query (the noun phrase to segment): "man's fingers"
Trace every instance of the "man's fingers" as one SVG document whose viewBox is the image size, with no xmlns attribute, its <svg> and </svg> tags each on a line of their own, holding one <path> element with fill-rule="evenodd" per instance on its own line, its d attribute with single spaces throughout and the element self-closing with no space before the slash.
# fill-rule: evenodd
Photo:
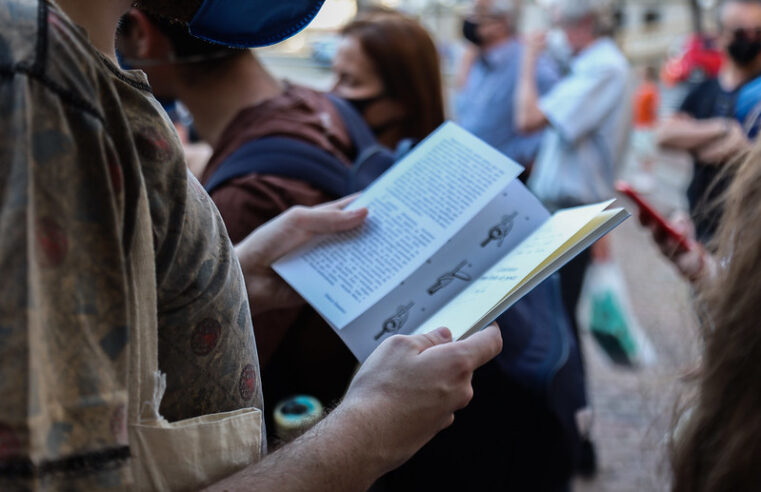
<svg viewBox="0 0 761 492">
<path fill-rule="evenodd" d="M 452 333 L 448 328 L 442 327 L 431 332 L 419 335 L 415 335 L 410 337 L 414 342 L 420 354 L 421 353 L 435 346 L 445 344 L 452 341 Z"/>
<path fill-rule="evenodd" d="M 739 143 L 737 139 L 729 136 L 711 143 L 699 149 L 698 154 L 698 158 L 703 161 L 713 163 L 720 163 L 726 161 L 728 157 L 734 153 L 738 147 Z"/>
<path fill-rule="evenodd" d="M 465 340 L 457 342 L 467 350 L 469 360 L 473 369 L 480 367 L 498 355 L 502 349 L 502 335 L 500 330 L 495 323 L 485 329 L 469 337 Z"/>
<path fill-rule="evenodd" d="M 353 229 L 361 225 L 365 220 L 368 214 L 368 210 L 363 208 L 347 211 L 334 208 L 313 208 L 311 209 L 301 209 L 301 215 L 298 219 L 298 226 L 304 230 L 314 234 L 326 234 L 340 232 Z"/>
<path fill-rule="evenodd" d="M 325 203 L 320 205 L 315 208 L 319 209 L 336 209 L 340 210 L 346 207 L 359 197 L 362 194 L 358 192 L 353 194 L 334 201 Z"/>
<path fill-rule="evenodd" d="M 672 220 L 671 225 L 674 231 L 684 236 L 689 236 L 690 228 L 689 224 L 680 221 L 678 222 L 673 222 Z"/>
</svg>

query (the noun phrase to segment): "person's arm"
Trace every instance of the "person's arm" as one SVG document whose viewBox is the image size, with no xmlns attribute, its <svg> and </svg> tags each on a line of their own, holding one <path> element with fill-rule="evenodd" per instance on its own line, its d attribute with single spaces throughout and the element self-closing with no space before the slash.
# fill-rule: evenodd
<svg viewBox="0 0 761 492">
<path fill-rule="evenodd" d="M 497 355 L 501 349 L 501 336 L 498 328 L 492 326 L 464 341 L 452 342 L 449 330 L 441 329 L 426 335 L 390 337 L 367 360 L 354 379 L 343 402 L 321 422 L 304 435 L 253 465 L 209 487 L 207 491 L 277 490 L 281 492 L 344 492 L 366 490 L 378 477 L 403 463 L 438 432 L 453 423 L 455 411 L 465 406 L 472 397 L 471 379 L 473 371 Z"/>
<path fill-rule="evenodd" d="M 724 119 L 725 131 L 723 135 L 702 145 L 696 149 L 695 154 L 701 162 L 717 165 L 725 164 L 735 159 L 743 159 L 750 151 L 752 146 L 752 142 L 747 136 L 744 128 L 735 119 Z"/>
<path fill-rule="evenodd" d="M 660 146 L 667 149 L 681 150 L 689 152 L 694 151 L 706 143 L 722 137 L 730 131 L 729 120 L 718 118 L 702 120 L 695 119 L 685 114 L 680 113 L 667 119 L 660 124 L 656 131 L 657 141 Z"/>
<path fill-rule="evenodd" d="M 537 33 L 528 37 L 524 46 L 515 104 L 516 109 L 515 118 L 515 124 L 518 131 L 524 133 L 529 133 L 544 128 L 549 123 L 539 104 L 540 98 L 540 93 L 536 77 L 537 61 L 544 48 L 545 42 L 545 33 Z"/>
<path fill-rule="evenodd" d="M 728 118 L 716 118 L 697 120 L 683 114 L 679 114 L 670 118 L 657 128 L 657 139 L 660 146 L 665 148 L 690 152 L 703 163 L 719 165 L 727 162 L 733 158 L 741 158 L 749 152 L 752 143 L 747 137 L 744 130 L 736 120 Z"/>
</svg>

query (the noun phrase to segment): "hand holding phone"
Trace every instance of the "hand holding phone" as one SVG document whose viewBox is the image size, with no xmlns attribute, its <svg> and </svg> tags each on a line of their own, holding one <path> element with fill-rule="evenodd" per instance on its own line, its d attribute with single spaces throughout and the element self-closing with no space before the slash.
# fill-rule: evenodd
<svg viewBox="0 0 761 492">
<path fill-rule="evenodd" d="M 680 251 L 687 252 L 692 250 L 694 246 L 694 241 L 675 229 L 663 216 L 656 211 L 654 207 L 643 198 L 627 183 L 623 181 L 618 181 L 615 186 L 616 190 L 622 193 L 634 201 L 638 205 L 643 222 L 650 222 L 656 224 L 657 227 L 665 233 L 667 237 L 677 243 Z"/>
</svg>

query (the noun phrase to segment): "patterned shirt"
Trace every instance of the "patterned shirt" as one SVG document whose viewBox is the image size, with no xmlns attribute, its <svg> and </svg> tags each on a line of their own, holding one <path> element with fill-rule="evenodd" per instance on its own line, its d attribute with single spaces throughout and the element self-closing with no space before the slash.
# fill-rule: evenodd
<svg viewBox="0 0 761 492">
<path fill-rule="evenodd" d="M 0 0 L 0 257 L 0 490 L 35 488 L 90 490 L 127 488 L 131 479 L 127 430 L 128 370 L 131 297 L 127 287 L 131 275 L 128 259 L 134 231 L 136 197 L 148 195 L 157 278 L 142 280 L 156 288 L 160 369 L 167 374 L 167 387 L 160 413 L 169 421 L 250 407 L 262 408 L 257 356 L 245 287 L 238 263 L 217 210 L 197 181 L 188 174 L 174 129 L 152 95 L 142 72 L 123 72 L 98 53 L 85 34 L 54 6 L 39 0 Z"/>
</svg>

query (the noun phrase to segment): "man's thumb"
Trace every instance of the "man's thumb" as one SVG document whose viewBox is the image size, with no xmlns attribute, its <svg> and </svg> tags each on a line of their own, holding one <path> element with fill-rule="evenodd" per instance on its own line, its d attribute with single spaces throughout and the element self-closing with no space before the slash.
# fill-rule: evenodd
<svg viewBox="0 0 761 492">
<path fill-rule="evenodd" d="M 420 349 L 420 353 L 435 346 L 451 342 L 452 340 L 452 333 L 448 328 L 442 327 L 431 332 L 416 336 Z"/>
</svg>

